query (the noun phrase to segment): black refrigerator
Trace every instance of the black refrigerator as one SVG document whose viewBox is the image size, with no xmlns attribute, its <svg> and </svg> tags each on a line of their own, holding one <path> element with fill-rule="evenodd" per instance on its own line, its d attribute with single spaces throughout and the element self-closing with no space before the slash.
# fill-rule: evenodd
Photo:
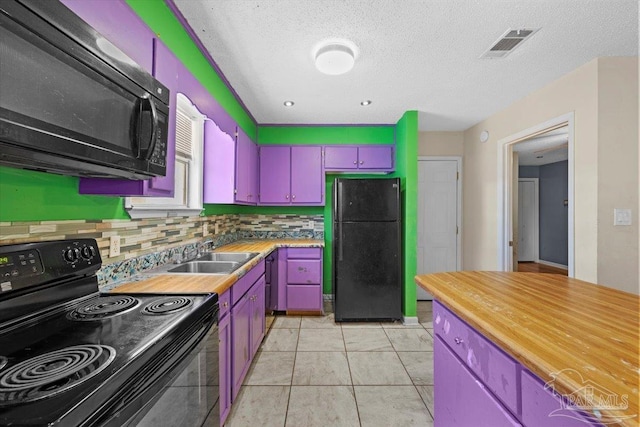
<svg viewBox="0 0 640 427">
<path fill-rule="evenodd" d="M 333 205 L 333 281 L 335 321 L 356 321 L 397 320 L 401 319 L 402 275 L 400 180 L 396 178 L 372 179 L 356 179 L 338 178 L 334 180 Z"/>
</svg>

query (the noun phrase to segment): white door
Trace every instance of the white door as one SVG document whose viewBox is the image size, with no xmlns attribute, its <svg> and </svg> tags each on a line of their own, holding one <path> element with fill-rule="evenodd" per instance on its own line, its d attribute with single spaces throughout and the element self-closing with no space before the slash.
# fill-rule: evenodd
<svg viewBox="0 0 640 427">
<path fill-rule="evenodd" d="M 539 239 L 538 230 L 538 178 L 522 178 L 518 180 L 518 261 L 538 261 L 538 243 Z"/>
<path fill-rule="evenodd" d="M 419 160 L 418 165 L 418 248 L 417 273 L 422 274 L 458 270 L 458 200 L 458 160 Z M 430 294 L 417 286 L 417 300 L 433 299 Z"/>
</svg>

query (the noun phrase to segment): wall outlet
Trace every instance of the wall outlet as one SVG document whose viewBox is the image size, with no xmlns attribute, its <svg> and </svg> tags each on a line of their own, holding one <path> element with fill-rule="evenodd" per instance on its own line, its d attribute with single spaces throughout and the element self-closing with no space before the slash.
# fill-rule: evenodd
<svg viewBox="0 0 640 427">
<path fill-rule="evenodd" d="M 216 221 L 214 224 L 214 232 L 216 235 L 219 234 L 219 225 Z"/>
<path fill-rule="evenodd" d="M 110 238 L 109 257 L 115 257 L 120 255 L 121 241 L 120 236 L 111 236 Z"/>
<path fill-rule="evenodd" d="M 203 237 L 209 236 L 207 235 L 209 234 L 208 227 L 208 223 L 204 222 L 202 225 L 202 231 Z"/>
</svg>

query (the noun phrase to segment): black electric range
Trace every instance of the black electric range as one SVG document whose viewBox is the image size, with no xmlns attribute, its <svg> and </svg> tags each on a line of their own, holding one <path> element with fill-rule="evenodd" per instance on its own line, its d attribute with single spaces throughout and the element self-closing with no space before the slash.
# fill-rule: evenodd
<svg viewBox="0 0 640 427">
<path fill-rule="evenodd" d="M 202 347 L 205 338 L 217 324 L 217 294 L 177 295 L 133 294 L 121 295 L 99 293 L 96 273 L 102 264 L 96 240 L 91 239 L 72 240 L 0 246 L 0 424 L 13 426 L 56 425 L 66 426 L 123 425 L 141 413 L 167 384 L 189 362 L 188 357 Z"/>
</svg>

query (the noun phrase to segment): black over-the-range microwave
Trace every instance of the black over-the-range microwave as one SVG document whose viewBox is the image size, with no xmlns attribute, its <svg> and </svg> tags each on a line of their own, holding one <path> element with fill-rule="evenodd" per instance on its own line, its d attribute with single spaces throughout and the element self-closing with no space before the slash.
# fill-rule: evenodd
<svg viewBox="0 0 640 427">
<path fill-rule="evenodd" d="M 57 0 L 0 0 L 0 164 L 28 169 L 78 176 L 141 179 L 165 175 L 169 108 L 169 90 L 86 23 Z"/>
</svg>

